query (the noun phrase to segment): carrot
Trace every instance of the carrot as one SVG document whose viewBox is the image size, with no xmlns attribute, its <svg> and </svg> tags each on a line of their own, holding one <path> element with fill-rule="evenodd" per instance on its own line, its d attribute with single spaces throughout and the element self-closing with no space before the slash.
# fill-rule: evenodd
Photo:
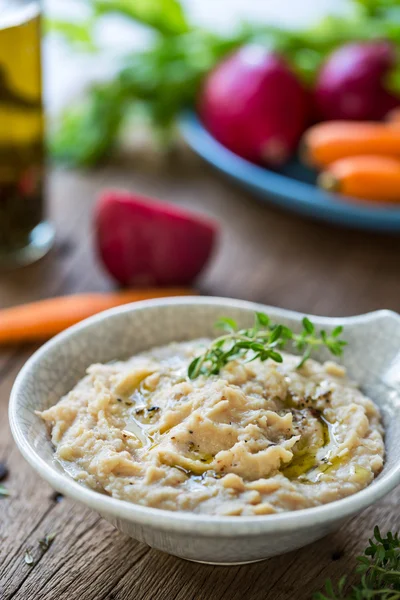
<svg viewBox="0 0 400 600">
<path fill-rule="evenodd" d="M 348 156 L 365 155 L 383 155 L 400 157 L 400 127 L 393 127 L 386 123 L 338 121 L 331 121 L 318 124 L 307 130 L 302 141 L 302 153 L 304 161 L 309 165 L 315 167 L 323 167 L 337 160 Z"/>
<path fill-rule="evenodd" d="M 318 185 L 327 190 L 341 193 L 348 196 L 381 202 L 400 202 L 400 158 L 372 155 L 347 157 L 331 163 L 317 178 Z"/>
<path fill-rule="evenodd" d="M 8 344 L 13 343 L 44 340 L 56 334 L 70 326 L 90 316 L 110 308 L 136 301 L 161 297 L 187 295 L 194 295 L 194 291 L 187 288 L 150 288 L 146 289 L 135 289 L 125 290 L 108 293 L 90 293 L 51 298 L 10 308 L 0 310 L 0 344 Z"/>
</svg>

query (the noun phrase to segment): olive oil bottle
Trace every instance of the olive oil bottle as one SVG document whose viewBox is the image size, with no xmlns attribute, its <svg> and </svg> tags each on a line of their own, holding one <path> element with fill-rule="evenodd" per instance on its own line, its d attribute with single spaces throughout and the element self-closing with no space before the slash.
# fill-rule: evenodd
<svg viewBox="0 0 400 600">
<path fill-rule="evenodd" d="M 41 66 L 41 30 L 40 7 L 38 1 L 16 0 L 0 0 L 0 265 L 12 266 L 32 262 L 42 256 L 50 247 L 53 237 L 52 227 L 45 221 L 44 212 L 44 123 L 42 97 Z"/>
</svg>

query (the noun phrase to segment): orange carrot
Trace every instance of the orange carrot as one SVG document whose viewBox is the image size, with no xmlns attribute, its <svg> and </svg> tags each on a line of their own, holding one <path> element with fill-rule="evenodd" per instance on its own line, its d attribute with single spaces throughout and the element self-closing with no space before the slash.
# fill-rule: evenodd
<svg viewBox="0 0 400 600">
<path fill-rule="evenodd" d="M 337 160 L 348 156 L 365 155 L 382 155 L 400 157 L 400 127 L 394 127 L 386 123 L 338 121 L 331 121 L 318 124 L 307 130 L 303 137 L 302 144 L 302 153 L 305 162 L 314 167 L 323 167 Z"/>
<path fill-rule="evenodd" d="M 348 196 L 381 202 L 400 202 L 400 159 L 384 156 L 366 155 L 348 157 L 341 159 L 330 164 L 318 177 L 317 181 L 319 186 L 327 190 L 341 193 Z"/>
<path fill-rule="evenodd" d="M 195 295 L 194 291 L 187 288 L 150 288 L 146 289 L 134 289 L 105 293 L 90 293 L 51 298 L 10 308 L 0 310 L 0 344 L 6 344 L 31 341 L 38 341 L 46 339 L 56 334 L 70 326 L 84 319 L 107 309 L 132 302 L 153 298 L 187 295 Z"/>
</svg>

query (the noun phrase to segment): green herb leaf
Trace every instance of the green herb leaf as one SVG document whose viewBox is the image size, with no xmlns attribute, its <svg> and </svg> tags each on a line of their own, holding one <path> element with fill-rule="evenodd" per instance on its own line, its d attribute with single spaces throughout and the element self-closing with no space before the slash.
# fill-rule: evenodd
<svg viewBox="0 0 400 600">
<path fill-rule="evenodd" d="M 277 325 L 272 331 L 269 339 L 269 343 L 270 345 L 274 343 L 281 338 L 282 334 L 282 325 Z"/>
<path fill-rule="evenodd" d="M 195 379 L 200 373 L 200 366 L 202 363 L 202 357 L 200 356 L 196 358 L 189 364 L 188 371 L 188 375 L 190 379 Z"/>
<path fill-rule="evenodd" d="M 298 369 L 300 369 L 310 357 L 311 355 L 311 348 L 307 348 L 307 349 L 304 353 L 301 360 L 297 366 Z"/>
<path fill-rule="evenodd" d="M 309 334 L 313 334 L 315 329 L 313 324 L 311 322 L 307 317 L 304 317 L 302 321 L 303 326 L 305 331 Z"/>
<path fill-rule="evenodd" d="M 284 340 L 289 340 L 293 338 L 293 331 L 289 328 L 287 326 L 281 325 L 281 335 Z"/>
<path fill-rule="evenodd" d="M 269 354 L 269 358 L 270 358 L 276 362 L 281 363 L 283 362 L 283 358 L 282 355 L 274 351 L 270 351 Z"/>
<path fill-rule="evenodd" d="M 256 319 L 256 323 L 260 326 L 268 327 L 270 322 L 270 320 L 268 316 L 264 313 L 258 312 L 255 313 Z"/>
<path fill-rule="evenodd" d="M 337 327 L 333 329 L 332 334 L 331 334 L 334 338 L 339 336 L 343 331 L 343 326 L 337 326 Z"/>
</svg>

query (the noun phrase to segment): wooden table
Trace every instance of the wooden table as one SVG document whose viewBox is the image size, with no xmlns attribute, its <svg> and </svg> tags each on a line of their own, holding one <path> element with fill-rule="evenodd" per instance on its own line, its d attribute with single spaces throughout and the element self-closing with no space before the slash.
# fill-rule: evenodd
<svg viewBox="0 0 400 600">
<path fill-rule="evenodd" d="M 341 316 L 383 308 L 400 309 L 400 238 L 342 230 L 312 222 L 257 203 L 253 198 L 218 176 L 186 150 L 167 160 L 151 155 L 89 174 L 53 172 L 50 179 L 51 215 L 57 226 L 58 238 L 56 247 L 43 261 L 29 268 L 0 276 L 0 307 L 49 296 L 76 292 L 108 290 L 113 285 L 94 258 L 90 225 L 92 205 L 99 190 L 105 186 L 125 187 L 194 208 L 219 218 L 223 228 L 221 243 L 213 262 L 198 284 L 202 293 L 249 299 L 310 313 Z M 25 346 L 1 351 L 0 358 L 0 459 L 8 465 L 9 475 L 5 482 L 11 493 L 10 498 L 0 500 L 0 599 L 74 600 L 154 600 L 308 600 L 328 576 L 334 579 L 354 566 L 354 557 L 362 550 L 376 523 L 384 530 L 400 528 L 400 488 L 345 526 L 339 532 L 304 549 L 254 565 L 227 568 L 196 565 L 156 551 L 121 534 L 92 511 L 54 493 L 23 460 L 12 441 L 7 422 L 7 403 L 12 384 L 19 369 L 35 348 Z M 50 550 L 41 556 L 36 541 L 50 532 L 58 532 Z M 24 562 L 24 551 L 31 546 L 37 562 L 32 568 Z"/>
</svg>

